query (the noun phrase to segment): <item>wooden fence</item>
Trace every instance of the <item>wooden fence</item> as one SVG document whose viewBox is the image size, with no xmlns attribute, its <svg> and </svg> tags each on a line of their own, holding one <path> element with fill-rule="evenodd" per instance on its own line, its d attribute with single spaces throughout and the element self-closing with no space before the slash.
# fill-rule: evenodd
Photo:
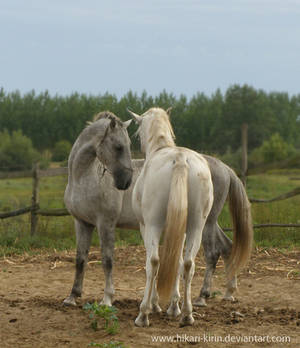
<svg viewBox="0 0 300 348">
<path fill-rule="evenodd" d="M 0 213 L 0 219 L 4 219 L 30 213 L 31 215 L 31 235 L 35 234 L 37 229 L 38 217 L 39 215 L 53 217 L 65 216 L 70 215 L 67 209 L 40 209 L 39 202 L 39 180 L 41 177 L 45 177 L 67 175 L 67 168 L 57 168 L 45 170 L 40 170 L 37 164 L 32 171 L 8 172 L 10 173 L 0 172 L 0 179 L 15 178 L 32 177 L 33 181 L 32 188 L 32 197 L 30 206 L 13 211 Z M 270 199 L 261 199 L 249 198 L 251 203 L 270 203 L 276 201 L 284 200 L 295 196 L 300 195 L 300 186 L 298 188 Z M 292 227 L 299 228 L 300 224 L 295 223 L 287 224 L 270 223 L 268 224 L 257 224 L 252 227 L 256 228 L 277 227 Z M 228 231 L 233 230 L 230 228 L 224 228 L 224 231 Z"/>
<path fill-rule="evenodd" d="M 4 219 L 21 215 L 28 213 L 32 214 L 31 215 L 31 235 L 35 234 L 37 229 L 38 217 L 39 215 L 44 216 L 65 216 L 70 215 L 67 209 L 40 209 L 39 200 L 39 179 L 42 177 L 47 177 L 56 176 L 67 175 L 68 171 L 67 168 L 56 168 L 44 170 L 40 170 L 37 163 L 31 171 L 5 172 L 0 172 L 0 179 L 32 177 L 32 192 L 31 205 L 27 207 L 12 211 L 0 213 L 0 219 Z"/>
</svg>

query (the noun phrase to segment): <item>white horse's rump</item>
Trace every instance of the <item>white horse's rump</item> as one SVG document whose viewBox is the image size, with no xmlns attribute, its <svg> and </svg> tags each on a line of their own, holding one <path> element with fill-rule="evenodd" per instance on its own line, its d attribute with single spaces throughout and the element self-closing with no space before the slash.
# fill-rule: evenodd
<svg viewBox="0 0 300 348">
<path fill-rule="evenodd" d="M 149 326 L 148 315 L 152 309 L 160 311 L 156 289 L 156 281 L 158 273 L 158 292 L 163 299 L 169 299 L 172 291 L 175 287 L 175 282 L 179 275 L 179 270 L 183 265 L 184 283 L 184 299 L 182 309 L 183 315 L 181 321 L 182 325 L 192 324 L 194 320 L 192 316 L 191 285 L 195 267 L 194 260 L 200 246 L 203 228 L 213 202 L 213 187 L 209 167 L 204 157 L 189 149 L 176 147 L 173 138 L 174 134 L 167 114 L 164 110 L 157 108 L 152 108 L 141 117 L 132 113 L 136 121 L 140 124 L 139 131 L 141 146 L 146 155 L 146 163 L 136 183 L 133 194 L 133 208 L 140 222 L 143 237 L 147 255 L 146 266 L 147 279 L 144 297 L 140 307 L 140 312 L 135 322 L 139 326 Z M 161 257 L 159 257 L 159 240 L 164 230 L 165 234 Z M 181 258 L 185 235 L 186 233 L 186 249 L 183 264 Z M 180 314 L 176 311 L 176 315 Z"/>
</svg>

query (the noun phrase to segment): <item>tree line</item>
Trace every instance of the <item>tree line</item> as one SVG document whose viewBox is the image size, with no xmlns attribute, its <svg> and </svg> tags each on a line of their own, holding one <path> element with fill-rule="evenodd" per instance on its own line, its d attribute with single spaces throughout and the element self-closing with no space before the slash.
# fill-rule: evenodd
<svg viewBox="0 0 300 348">
<path fill-rule="evenodd" d="M 139 95 L 130 91 L 120 98 L 108 93 L 101 95 L 90 95 L 74 93 L 68 96 L 50 95 L 48 91 L 38 94 L 33 91 L 23 94 L 18 91 L 10 92 L 0 89 L 0 132 L 7 131 L 10 135 L 15 131 L 20 131 L 25 136 L 31 139 L 34 147 L 40 151 L 52 150 L 59 141 L 67 141 L 73 143 L 87 122 L 99 111 L 109 110 L 124 120 L 129 118 L 126 107 L 137 113 L 142 113 L 152 106 L 159 106 L 166 109 L 172 106 L 171 120 L 176 136 L 176 145 L 189 147 L 198 151 L 203 152 L 224 155 L 229 151 L 233 153 L 239 150 L 241 143 L 241 124 L 248 123 L 248 144 L 250 152 L 260 147 L 275 134 L 286 144 L 296 149 L 300 149 L 300 94 L 292 96 L 283 92 L 272 92 L 268 93 L 262 90 L 258 90 L 248 85 L 231 85 L 223 95 L 219 89 L 209 97 L 203 93 L 198 93 L 189 99 L 184 95 L 176 96 L 165 91 L 153 97 L 144 92 Z M 133 139 L 133 150 L 138 150 L 138 141 Z M 136 128 L 131 125 L 129 131 L 132 135 Z"/>
</svg>

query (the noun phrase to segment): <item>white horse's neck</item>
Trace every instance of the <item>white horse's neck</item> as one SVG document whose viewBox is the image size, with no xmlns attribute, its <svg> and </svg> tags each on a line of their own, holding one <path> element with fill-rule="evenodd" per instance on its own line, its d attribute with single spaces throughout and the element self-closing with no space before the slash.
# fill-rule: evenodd
<svg viewBox="0 0 300 348">
<path fill-rule="evenodd" d="M 163 148 L 170 147 L 174 147 L 176 146 L 174 142 L 174 140 L 172 143 L 168 141 L 164 137 L 160 136 L 159 136 L 157 140 L 155 142 L 147 144 L 146 148 L 146 152 L 145 154 L 146 158 L 150 156 L 159 150 Z"/>
<path fill-rule="evenodd" d="M 145 136 L 144 147 L 146 158 L 150 156 L 157 151 L 163 148 L 170 147 L 175 147 L 176 145 L 172 136 L 171 129 L 169 129 L 169 125 L 162 122 L 157 122 L 154 119 L 146 128 Z"/>
</svg>

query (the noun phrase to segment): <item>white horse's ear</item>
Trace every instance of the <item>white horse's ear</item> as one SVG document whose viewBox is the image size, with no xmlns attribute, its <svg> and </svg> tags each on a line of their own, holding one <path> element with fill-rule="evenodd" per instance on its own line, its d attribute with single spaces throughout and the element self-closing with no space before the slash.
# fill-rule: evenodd
<svg viewBox="0 0 300 348">
<path fill-rule="evenodd" d="M 133 119 L 130 119 L 124 122 L 123 123 L 124 128 L 129 128 L 127 127 L 131 124 L 132 120 Z"/>
<path fill-rule="evenodd" d="M 166 111 L 166 112 L 170 118 L 171 115 L 172 107 L 169 107 Z"/>
<path fill-rule="evenodd" d="M 137 124 L 141 124 L 142 120 L 142 117 L 136 114 L 127 108 L 128 113 L 129 112 L 133 119 Z"/>
</svg>

